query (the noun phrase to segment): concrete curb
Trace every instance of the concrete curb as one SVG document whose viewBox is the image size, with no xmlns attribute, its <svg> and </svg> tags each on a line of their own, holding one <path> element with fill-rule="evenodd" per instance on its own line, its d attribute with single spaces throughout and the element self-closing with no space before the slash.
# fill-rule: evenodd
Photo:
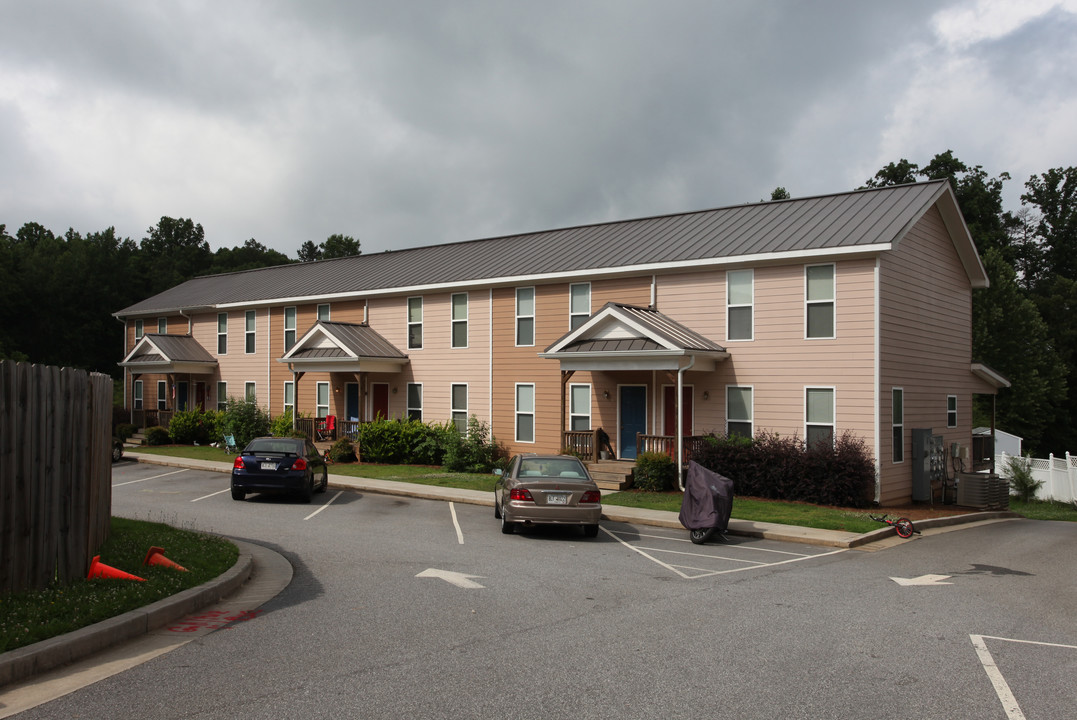
<svg viewBox="0 0 1077 720">
<path fill-rule="evenodd" d="M 0 657 L 0 687 L 73 662 L 137 636 L 144 635 L 212 604 L 233 593 L 252 576 L 253 564 L 251 552 L 243 547 L 244 543 L 234 541 L 240 550 L 236 563 L 222 575 L 207 582 L 145 606 L 66 634 L 3 653 Z"/>
</svg>

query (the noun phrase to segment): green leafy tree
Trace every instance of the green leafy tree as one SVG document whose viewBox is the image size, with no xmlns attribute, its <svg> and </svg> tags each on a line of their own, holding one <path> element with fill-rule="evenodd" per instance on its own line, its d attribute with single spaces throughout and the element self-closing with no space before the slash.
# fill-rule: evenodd
<svg viewBox="0 0 1077 720">
<path fill-rule="evenodd" d="M 782 186 L 777 186 L 771 193 L 770 200 L 773 201 L 786 200 L 791 198 L 790 193 Z"/>
<path fill-rule="evenodd" d="M 903 158 L 896 163 L 892 162 L 881 169 L 870 179 L 866 182 L 865 187 L 876 188 L 913 183 L 917 181 L 918 165 Z"/>
<path fill-rule="evenodd" d="M 1037 176 L 1033 176 L 1025 183 L 1026 191 L 1021 197 L 1023 203 L 1035 207 L 1038 212 L 1038 219 L 1035 224 L 1036 240 L 1042 247 L 1044 261 L 1051 274 L 1077 280 L 1077 167 L 1066 168 L 1054 168 Z"/>
<path fill-rule="evenodd" d="M 320 247 L 312 241 L 306 240 L 301 246 L 297 253 L 298 257 L 301 262 L 312 262 L 322 259 L 322 251 Z"/>
<path fill-rule="evenodd" d="M 359 242 L 350 236 L 339 234 L 332 234 L 321 245 L 321 255 L 322 259 L 332 259 L 353 256 L 361 254 Z"/>
<path fill-rule="evenodd" d="M 243 245 L 230 248 L 220 248 L 213 255 L 212 264 L 207 274 L 214 274 L 240 271 L 287 264 L 294 262 L 281 252 L 270 249 L 251 237 Z"/>
</svg>

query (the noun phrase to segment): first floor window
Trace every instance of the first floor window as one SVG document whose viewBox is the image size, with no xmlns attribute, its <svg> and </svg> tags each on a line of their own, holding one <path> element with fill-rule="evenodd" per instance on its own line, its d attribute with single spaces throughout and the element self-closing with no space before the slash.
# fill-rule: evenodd
<svg viewBox="0 0 1077 720">
<path fill-rule="evenodd" d="M 283 409 L 284 413 L 292 413 L 294 418 L 294 394 L 295 386 L 294 381 L 286 381 L 284 384 L 284 388 L 283 397 L 284 395 Z"/>
<path fill-rule="evenodd" d="M 834 424 L 835 413 L 834 406 L 834 388 L 807 388 L 805 413 L 806 421 L 806 442 L 808 447 L 812 447 L 817 443 L 824 443 L 829 446 L 833 446 L 835 429 Z"/>
<path fill-rule="evenodd" d="M 423 386 L 419 383 L 408 383 L 407 388 L 407 413 L 409 419 L 422 422 L 422 402 Z"/>
<path fill-rule="evenodd" d="M 134 409 L 139 410 L 143 409 L 143 380 L 137 380 L 134 384 Z"/>
<path fill-rule="evenodd" d="M 227 383 L 223 381 L 218 381 L 216 385 L 216 400 L 217 410 L 222 412 L 226 410 L 228 397 L 227 392 Z"/>
<path fill-rule="evenodd" d="M 894 463 L 899 463 L 903 462 L 904 439 L 903 438 L 903 388 L 892 388 L 892 459 Z"/>
<path fill-rule="evenodd" d="M 516 442 L 534 442 L 535 436 L 535 386 L 531 384 L 516 384 Z"/>
<path fill-rule="evenodd" d="M 591 429 L 591 386 L 587 384 L 570 385 L 569 412 L 570 410 L 569 428 L 573 431 L 587 431 Z"/>
<path fill-rule="evenodd" d="M 451 387 L 451 417 L 458 431 L 462 436 L 466 436 L 468 427 L 468 386 L 465 384 L 453 384 Z"/>
<path fill-rule="evenodd" d="M 249 402 L 256 402 L 257 398 L 256 387 L 256 383 L 249 381 L 245 383 L 245 399 Z"/>
<path fill-rule="evenodd" d="M 157 386 L 157 406 L 158 410 L 162 410 L 167 409 L 167 386 L 166 381 L 158 381 Z"/>
<path fill-rule="evenodd" d="M 727 386 L 726 411 L 727 423 L 726 434 L 730 437 L 736 435 L 746 438 L 753 438 L 753 387 L 747 387 Z"/>
<path fill-rule="evenodd" d="M 328 382 L 318 382 L 316 386 L 316 418 L 325 418 L 329 413 L 329 404 L 330 390 Z"/>
<path fill-rule="evenodd" d="M 953 395 L 947 396 L 947 428 L 957 428 L 957 396 Z"/>
</svg>

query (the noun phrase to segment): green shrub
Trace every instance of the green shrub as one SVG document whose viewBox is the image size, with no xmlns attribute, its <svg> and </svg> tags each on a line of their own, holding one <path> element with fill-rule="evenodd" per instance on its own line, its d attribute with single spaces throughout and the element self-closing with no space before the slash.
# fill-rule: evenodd
<svg viewBox="0 0 1077 720">
<path fill-rule="evenodd" d="M 359 436 L 360 451 L 364 462 L 391 464 L 397 464 L 405 462 L 407 449 L 404 442 L 399 421 L 389 420 L 379 416 L 376 420 L 360 425 Z"/>
<path fill-rule="evenodd" d="M 116 426 L 115 431 L 116 436 L 122 441 L 126 441 L 137 432 L 138 428 L 134 425 L 129 423 L 122 423 Z"/>
<path fill-rule="evenodd" d="M 649 492 L 663 492 L 669 490 L 673 487 L 676 476 L 676 467 L 673 461 L 667 454 L 658 452 L 643 452 L 637 458 L 633 484 L 639 490 Z"/>
<path fill-rule="evenodd" d="M 1022 457 L 1012 456 L 1007 458 L 1005 470 L 1010 480 L 1011 493 L 1019 500 L 1026 503 L 1034 499 L 1037 491 L 1044 485 L 1044 481 L 1035 479 L 1032 472 L 1030 457 Z"/>
<path fill-rule="evenodd" d="M 158 446 L 170 444 L 170 438 L 168 430 L 162 426 L 153 426 L 145 430 L 146 445 L 151 446 Z"/>
<path fill-rule="evenodd" d="M 219 429 L 221 434 L 233 434 L 238 448 L 244 448 L 253 438 L 269 435 L 270 427 L 270 421 L 267 413 L 253 400 L 234 398 L 229 398 L 227 408 L 224 412 Z"/>
<path fill-rule="evenodd" d="M 468 423 L 467 437 L 461 437 L 455 432 L 446 437 L 447 445 L 443 462 L 445 469 L 454 472 L 485 473 L 491 472 L 502 453 L 495 440 L 490 434 L 488 424 L 479 420 L 474 416 L 470 416 Z"/>
<path fill-rule="evenodd" d="M 288 408 L 287 410 L 272 420 L 270 434 L 276 437 L 289 437 L 293 436 L 293 419 L 292 408 Z"/>
<path fill-rule="evenodd" d="M 169 422 L 169 433 L 174 443 L 187 445 L 196 444 L 208 444 L 211 437 L 209 430 L 206 425 L 203 414 L 200 410 L 191 410 L 187 411 L 177 411 Z"/>
<path fill-rule="evenodd" d="M 349 463 L 356 462 L 357 458 L 354 444 L 350 437 L 345 436 L 340 438 L 330 447 L 329 452 L 330 460 L 334 463 Z"/>
</svg>

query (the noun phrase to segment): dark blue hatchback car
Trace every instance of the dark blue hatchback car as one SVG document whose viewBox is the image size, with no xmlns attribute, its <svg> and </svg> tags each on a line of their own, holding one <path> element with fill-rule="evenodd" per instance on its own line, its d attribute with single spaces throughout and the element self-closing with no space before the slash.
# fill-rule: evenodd
<svg viewBox="0 0 1077 720">
<path fill-rule="evenodd" d="M 301 438 L 261 437 L 251 441 L 235 459 L 231 476 L 231 492 L 233 500 L 244 500 L 247 493 L 279 493 L 296 494 L 305 502 L 310 502 L 313 493 L 326 491 L 328 483 L 327 465 L 311 441 Z"/>
</svg>

